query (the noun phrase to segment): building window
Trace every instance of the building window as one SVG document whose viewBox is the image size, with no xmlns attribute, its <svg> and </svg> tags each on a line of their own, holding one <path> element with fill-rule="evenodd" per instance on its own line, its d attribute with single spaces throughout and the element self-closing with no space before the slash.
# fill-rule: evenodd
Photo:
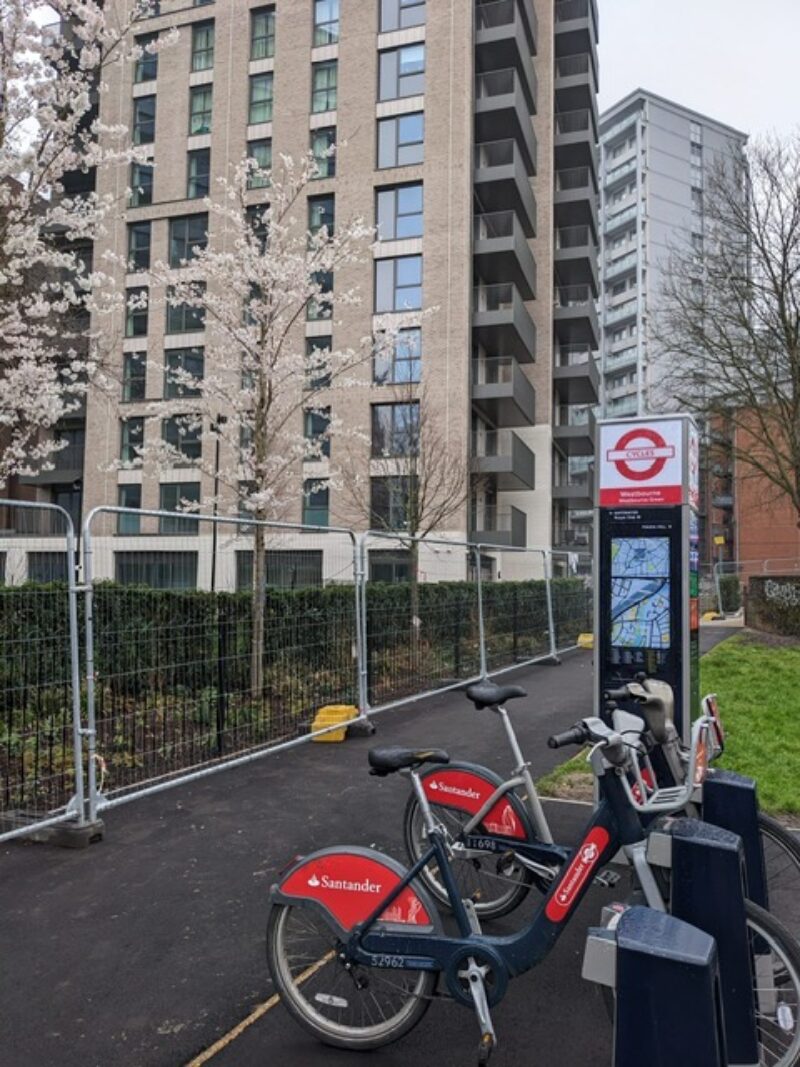
<svg viewBox="0 0 800 1067">
<path fill-rule="evenodd" d="M 130 352 L 123 355 L 122 402 L 128 403 L 145 400 L 146 374 L 146 352 Z"/>
<path fill-rule="evenodd" d="M 316 480 L 305 480 L 303 484 L 303 501 L 302 524 L 312 526 L 329 526 L 329 483 L 321 483 Z"/>
<path fill-rule="evenodd" d="M 313 282 L 319 287 L 319 295 L 310 299 L 308 303 L 307 316 L 308 321 L 319 321 L 331 318 L 333 301 L 333 286 L 334 280 L 332 272 L 321 271 L 313 273 Z"/>
<path fill-rule="evenodd" d="M 167 293 L 166 324 L 165 334 L 188 333 L 202 331 L 205 327 L 205 308 L 203 304 L 196 306 L 185 303 L 174 303 L 173 290 L 169 289 Z M 200 297 L 205 290 L 205 286 L 198 283 L 196 288 Z"/>
<path fill-rule="evenodd" d="M 312 113 L 320 113 L 335 110 L 337 105 L 338 62 L 335 60 L 312 64 L 312 94 L 311 109 Z"/>
<path fill-rule="evenodd" d="M 406 582 L 410 580 L 410 555 L 409 550 L 372 550 L 368 552 L 369 574 L 369 581 L 374 582 L 384 582 L 391 583 Z"/>
<path fill-rule="evenodd" d="M 419 327 L 399 330 L 390 349 L 380 351 L 375 355 L 373 367 L 375 383 L 380 385 L 418 383 L 421 377 L 422 332 Z"/>
<path fill-rule="evenodd" d="M 421 237 L 423 233 L 423 183 L 416 183 L 377 191 L 377 217 L 378 239 L 382 241 L 398 240 Z"/>
<path fill-rule="evenodd" d="M 417 95 L 423 93 L 425 88 L 425 44 L 416 43 L 379 53 L 379 99 L 383 101 Z"/>
<path fill-rule="evenodd" d="M 147 51 L 148 47 L 153 45 L 158 39 L 157 32 L 135 37 L 135 45 L 142 50 L 141 55 L 135 60 L 134 75 L 134 83 L 139 84 L 156 80 L 158 67 L 158 53 L 153 51 Z"/>
<path fill-rule="evenodd" d="M 274 550 L 265 552 L 265 582 L 267 587 L 283 589 L 296 589 L 308 587 L 321 587 L 323 583 L 323 552 L 319 550 Z M 253 583 L 253 551 L 236 551 L 236 585 L 237 591 L 251 590 Z"/>
<path fill-rule="evenodd" d="M 263 255 L 267 247 L 268 235 L 267 213 L 269 209 L 268 205 L 251 205 L 246 210 L 246 218 L 249 225 L 255 238 L 257 246 Z"/>
<path fill-rule="evenodd" d="M 377 260 L 375 266 L 375 313 L 399 312 L 422 309 L 422 256 L 416 255 Z"/>
<path fill-rule="evenodd" d="M 248 174 L 248 189 L 255 189 L 268 187 L 270 180 L 267 172 L 271 172 L 272 162 L 272 139 L 260 139 L 247 142 L 247 153 L 248 159 L 253 160 L 256 170 Z"/>
<path fill-rule="evenodd" d="M 210 148 L 204 148 L 188 152 L 187 158 L 187 198 L 192 199 L 207 197 L 210 191 Z"/>
<path fill-rule="evenodd" d="M 269 72 L 250 76 L 248 123 L 252 125 L 271 122 L 273 117 L 273 74 Z"/>
<path fill-rule="evenodd" d="M 314 26 L 313 43 L 314 47 L 324 46 L 336 43 L 339 39 L 339 0 L 314 0 Z"/>
<path fill-rule="evenodd" d="M 331 381 L 329 357 L 332 346 L 332 336 L 317 336 L 306 338 L 306 384 L 308 389 L 315 390 L 326 388 L 330 386 Z"/>
<path fill-rule="evenodd" d="M 250 60 L 258 60 L 275 57 L 275 9 L 270 7 L 251 11 L 251 39 Z"/>
<path fill-rule="evenodd" d="M 204 349 L 200 347 L 166 349 L 164 359 L 164 399 L 199 397 L 202 391 L 200 384 L 204 377 Z"/>
<path fill-rule="evenodd" d="M 197 23 L 192 26 L 192 34 L 191 69 L 194 72 L 213 68 L 214 60 L 214 22 Z"/>
<path fill-rule="evenodd" d="M 68 571 L 67 554 L 62 552 L 34 551 L 28 553 L 27 560 L 28 564 L 27 573 L 27 581 L 36 583 L 47 584 L 54 582 L 68 582 Z"/>
<path fill-rule="evenodd" d="M 121 420 L 120 453 L 120 460 L 124 463 L 134 463 L 139 457 L 139 451 L 143 447 L 144 437 L 144 417 L 133 417 Z"/>
<path fill-rule="evenodd" d="M 195 589 L 197 585 L 197 575 L 198 557 L 196 552 L 185 552 L 149 551 L 143 552 L 115 552 L 115 582 L 124 585 L 139 585 L 157 589 Z"/>
<path fill-rule="evenodd" d="M 304 436 L 309 445 L 309 450 L 304 459 L 312 461 L 330 457 L 331 450 L 330 437 L 330 425 L 331 417 L 329 408 L 309 410 L 304 411 Z"/>
<path fill-rule="evenodd" d="M 122 508 L 141 509 L 141 492 L 142 488 L 140 484 L 127 484 L 118 486 L 118 506 Z M 117 517 L 117 534 L 122 535 L 140 535 L 140 515 L 120 514 Z"/>
<path fill-rule="evenodd" d="M 380 32 L 385 33 L 424 24 L 426 19 L 426 7 L 425 0 L 380 0 Z"/>
<path fill-rule="evenodd" d="M 188 483 L 165 483 L 160 485 L 160 499 L 159 510 L 176 512 L 191 510 L 191 505 L 200 503 L 200 483 L 196 482 Z M 198 531 L 198 523 L 192 519 L 162 516 L 159 520 L 159 534 L 185 534 L 196 535 Z"/>
<path fill-rule="evenodd" d="M 146 206 L 152 204 L 153 196 L 153 166 L 134 162 L 131 166 L 129 206 L 134 207 Z"/>
<path fill-rule="evenodd" d="M 308 225 L 309 235 L 312 240 L 319 234 L 324 226 L 327 230 L 328 239 L 333 236 L 335 223 L 335 201 L 334 194 L 326 194 L 308 198 Z"/>
<path fill-rule="evenodd" d="M 190 86 L 189 135 L 207 134 L 211 132 L 212 123 L 213 87 L 213 85 Z"/>
<path fill-rule="evenodd" d="M 336 157 L 335 153 L 336 127 L 323 127 L 311 131 L 310 146 L 313 159 L 317 169 L 314 178 L 318 179 L 335 177 L 336 171 Z"/>
<path fill-rule="evenodd" d="M 402 530 L 408 527 L 409 518 L 410 490 L 413 483 L 411 478 L 400 476 L 372 477 L 370 487 L 370 508 L 371 512 L 370 523 L 373 528 L 380 529 Z"/>
<path fill-rule="evenodd" d="M 129 272 L 146 271 L 150 266 L 151 240 L 151 221 L 140 221 L 128 224 L 128 259 L 127 268 Z"/>
<path fill-rule="evenodd" d="M 172 417 L 162 420 L 162 439 L 167 446 L 174 450 L 176 465 L 190 464 L 200 460 L 202 451 L 201 428 L 198 416 L 186 415 Z"/>
<path fill-rule="evenodd" d="M 148 291 L 146 287 L 134 287 L 126 290 L 126 313 L 125 336 L 129 338 L 146 336 L 148 331 Z"/>
<path fill-rule="evenodd" d="M 156 99 L 155 95 L 136 97 L 133 102 L 133 121 L 132 136 L 134 145 L 140 145 L 153 143 L 155 139 Z"/>
<path fill-rule="evenodd" d="M 378 167 L 382 169 L 422 163 L 424 154 L 424 113 L 418 112 L 411 114 L 381 119 L 378 124 Z"/>
<path fill-rule="evenodd" d="M 372 457 L 399 457 L 416 455 L 418 451 L 419 435 L 419 402 L 403 403 L 377 404 L 372 405 Z"/>
<path fill-rule="evenodd" d="M 193 260 L 197 250 L 205 249 L 207 243 L 208 219 L 207 212 L 193 215 L 174 218 L 169 220 L 169 262 L 171 267 L 179 267 Z"/>
</svg>

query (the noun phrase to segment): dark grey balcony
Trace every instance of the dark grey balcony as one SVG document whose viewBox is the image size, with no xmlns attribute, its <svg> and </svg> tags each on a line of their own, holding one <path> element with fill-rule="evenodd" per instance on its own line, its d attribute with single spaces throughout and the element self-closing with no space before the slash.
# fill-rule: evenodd
<svg viewBox="0 0 800 1067">
<path fill-rule="evenodd" d="M 67 430 L 58 432 L 59 439 L 66 441 L 66 445 L 51 455 L 45 465 L 52 468 L 34 475 L 20 476 L 18 480 L 22 485 L 36 485 L 40 486 L 72 483 L 83 478 L 85 435 L 85 430 Z"/>
<path fill-rule="evenodd" d="M 593 234 L 598 230 L 597 208 L 597 189 L 596 174 L 588 164 L 580 167 L 566 168 L 556 171 L 554 198 L 556 228 L 563 228 L 582 225 L 591 225 Z"/>
<path fill-rule="evenodd" d="M 527 166 L 532 169 L 536 167 L 537 147 L 531 117 L 533 106 L 527 95 L 525 83 L 514 68 L 478 73 L 476 80 L 475 101 L 475 142 L 484 142 L 505 138 L 516 139 Z"/>
<path fill-rule="evenodd" d="M 508 427 L 531 425 L 535 424 L 535 389 L 514 357 L 490 357 L 473 361 L 473 374 L 472 395 L 473 403 L 495 426 Z"/>
<path fill-rule="evenodd" d="M 570 345 L 583 344 L 595 349 L 599 346 L 600 331 L 593 291 L 589 285 L 556 286 L 554 296 L 554 320 L 556 336 L 560 342 Z"/>
<path fill-rule="evenodd" d="M 598 21 L 596 5 L 593 0 L 557 0 L 554 11 L 554 28 L 556 47 L 556 55 L 591 51 L 594 55 L 596 68 L 596 49 L 598 38 Z"/>
<path fill-rule="evenodd" d="M 500 356 L 514 355 L 520 362 L 531 362 L 535 359 L 536 345 L 536 328 L 519 292 L 512 283 L 476 287 L 474 294 L 473 319 L 473 331 L 475 338 L 485 350 Z"/>
<path fill-rule="evenodd" d="M 574 285 L 589 284 L 595 293 L 599 290 L 596 239 L 594 229 L 589 225 L 568 227 L 558 227 L 555 236 L 555 262 L 558 281 L 563 285 Z"/>
<path fill-rule="evenodd" d="M 594 478 L 593 471 L 589 470 L 583 472 L 570 474 L 556 470 L 556 481 L 553 487 L 553 500 L 559 502 L 563 502 L 569 509 L 586 510 L 593 508 L 594 504 Z"/>
<path fill-rule="evenodd" d="M 525 548 L 527 543 L 527 515 L 513 506 L 506 507 L 486 506 L 475 511 L 470 518 L 470 541 L 475 544 L 490 545 L 504 547 Z"/>
<path fill-rule="evenodd" d="M 563 403 L 569 405 L 596 404 L 599 393 L 600 377 L 596 361 L 596 354 L 588 345 L 572 344 L 556 348 L 554 355 L 554 364 L 553 375 L 556 392 Z"/>
<path fill-rule="evenodd" d="M 475 191 L 485 211 L 491 212 L 513 208 L 526 235 L 531 238 L 536 232 L 536 203 L 529 176 L 535 173 L 535 168 L 528 166 L 515 140 L 509 138 L 475 145 L 475 170 L 474 179 Z"/>
<path fill-rule="evenodd" d="M 554 117 L 554 137 L 555 165 L 557 170 L 586 165 L 592 166 L 596 173 L 598 164 L 597 133 L 597 116 L 594 106 L 574 109 L 565 103 L 566 110 L 556 110 Z M 561 108 L 557 97 L 556 107 Z"/>
<path fill-rule="evenodd" d="M 494 476 L 497 488 L 502 491 L 531 490 L 535 488 L 535 455 L 514 431 L 507 429 L 473 433 L 472 458 L 472 468 L 475 473 Z"/>
<path fill-rule="evenodd" d="M 536 291 L 536 264 L 525 234 L 513 210 L 476 216 L 474 220 L 474 239 L 473 252 L 476 258 L 477 272 L 483 281 L 488 283 L 513 282 L 525 300 L 534 299 Z"/>
<path fill-rule="evenodd" d="M 476 38 L 475 45 L 476 67 L 479 72 L 484 72 L 514 67 L 521 77 L 531 111 L 536 113 L 537 87 L 535 69 L 530 56 L 536 52 L 536 45 L 529 17 L 534 9 L 525 5 L 518 0 L 491 0 L 476 5 Z"/>
<path fill-rule="evenodd" d="M 583 409 L 568 407 L 561 407 L 557 409 L 556 423 L 553 429 L 555 443 L 563 454 L 567 456 L 594 456 L 596 419 L 592 408 Z"/>
</svg>

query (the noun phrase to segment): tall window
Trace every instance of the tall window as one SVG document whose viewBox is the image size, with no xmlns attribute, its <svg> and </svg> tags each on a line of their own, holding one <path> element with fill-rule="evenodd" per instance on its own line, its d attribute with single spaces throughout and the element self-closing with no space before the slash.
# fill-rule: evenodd
<svg viewBox="0 0 800 1067">
<path fill-rule="evenodd" d="M 166 334 L 198 332 L 204 330 L 205 324 L 205 307 L 201 305 L 196 307 L 185 303 L 173 303 L 171 290 L 168 290 L 167 297 L 166 322 Z"/>
<path fill-rule="evenodd" d="M 324 46 L 338 42 L 339 38 L 339 0 L 314 0 L 314 26 L 313 43 L 315 47 Z"/>
<path fill-rule="evenodd" d="M 371 525 L 375 528 L 402 530 L 408 528 L 411 491 L 415 483 L 413 478 L 400 476 L 389 476 L 371 478 Z"/>
<path fill-rule="evenodd" d="M 156 101 L 156 95 L 136 97 L 133 102 L 133 114 L 132 135 L 134 144 L 139 145 L 153 143 L 155 139 Z"/>
<path fill-rule="evenodd" d="M 311 109 L 312 113 L 320 113 L 335 110 L 337 106 L 338 64 L 335 59 L 327 62 L 313 63 L 312 68 L 312 94 Z"/>
<path fill-rule="evenodd" d="M 207 197 L 209 195 L 210 187 L 210 148 L 205 148 L 191 151 L 187 155 L 187 199 Z"/>
<path fill-rule="evenodd" d="M 144 417 L 133 417 L 121 420 L 120 453 L 120 460 L 125 463 L 133 463 L 139 456 L 138 450 L 142 447 L 144 440 Z"/>
<path fill-rule="evenodd" d="M 377 191 L 377 223 L 379 240 L 398 240 L 421 237 L 423 233 L 423 183 L 415 183 Z"/>
<path fill-rule="evenodd" d="M 247 158 L 254 160 L 257 170 L 265 173 L 251 173 L 248 178 L 248 188 L 252 189 L 263 188 L 269 186 L 269 178 L 266 172 L 270 172 L 272 165 L 272 140 L 265 138 L 247 142 Z"/>
<path fill-rule="evenodd" d="M 162 438 L 165 444 L 174 450 L 176 463 L 181 466 L 184 462 L 192 463 L 200 459 L 202 447 L 201 438 L 201 428 L 196 417 L 188 416 L 173 416 L 162 421 Z"/>
<path fill-rule="evenodd" d="M 214 22 L 193 24 L 192 32 L 191 70 L 195 72 L 213 68 L 214 60 Z"/>
<path fill-rule="evenodd" d="M 134 287 L 126 290 L 126 313 L 125 336 L 129 338 L 146 336 L 148 331 L 148 289 L 144 287 Z"/>
<path fill-rule="evenodd" d="M 336 173 L 336 159 L 334 146 L 336 141 L 336 127 L 323 127 L 311 131 L 310 146 L 314 161 L 318 169 L 315 178 L 325 178 L 334 177 Z"/>
<path fill-rule="evenodd" d="M 305 459 L 312 460 L 330 457 L 330 439 L 329 430 L 331 418 L 329 408 L 310 410 L 304 411 L 304 437 L 309 443 L 309 451 Z"/>
<path fill-rule="evenodd" d="M 131 166 L 129 207 L 136 207 L 146 206 L 152 204 L 153 196 L 153 165 L 133 162 Z"/>
<path fill-rule="evenodd" d="M 251 205 L 246 210 L 246 215 L 248 223 L 255 237 L 258 247 L 262 254 L 266 251 L 268 236 L 268 223 L 267 219 L 268 205 L 260 204 L 262 205 Z"/>
<path fill-rule="evenodd" d="M 308 198 L 308 228 L 311 239 L 315 236 L 326 226 L 328 238 L 333 235 L 335 222 L 335 201 L 334 194 L 327 194 Z"/>
<path fill-rule="evenodd" d="M 200 347 L 167 349 L 164 358 L 164 399 L 195 397 L 201 395 L 200 383 L 204 376 L 204 349 Z"/>
<path fill-rule="evenodd" d="M 377 313 L 419 310 L 422 306 L 422 256 L 405 256 L 378 260 L 375 265 L 375 309 Z"/>
<path fill-rule="evenodd" d="M 424 155 L 424 112 L 418 112 L 410 114 L 382 119 L 378 122 L 378 167 L 382 169 L 421 163 Z"/>
<path fill-rule="evenodd" d="M 425 91 L 425 46 L 422 42 L 409 45 L 381 52 L 379 68 L 379 100 L 388 100 L 417 95 Z"/>
<path fill-rule="evenodd" d="M 422 332 L 419 327 L 398 330 L 390 350 L 377 351 L 373 366 L 375 383 L 380 385 L 387 384 L 405 384 L 419 382 L 421 378 Z"/>
<path fill-rule="evenodd" d="M 134 73 L 134 80 L 136 85 L 157 79 L 158 61 L 158 53 L 146 50 L 158 40 L 158 33 L 151 33 L 135 37 L 135 45 L 143 51 L 135 62 Z"/>
<path fill-rule="evenodd" d="M 128 224 L 128 272 L 134 272 L 148 270 L 150 266 L 151 250 L 151 221 L 138 221 Z"/>
<path fill-rule="evenodd" d="M 410 456 L 417 454 L 419 439 L 419 402 L 409 403 L 372 404 L 372 455 L 376 457 Z"/>
<path fill-rule="evenodd" d="M 275 51 L 275 10 L 271 7 L 251 11 L 251 39 L 250 60 L 258 60 L 274 57 Z"/>
<path fill-rule="evenodd" d="M 129 352 L 124 354 L 123 359 L 122 402 L 127 403 L 145 400 L 146 374 L 146 352 Z"/>
<path fill-rule="evenodd" d="M 307 317 L 309 321 L 318 321 L 328 319 L 332 316 L 333 272 L 315 272 L 314 280 L 320 289 L 320 297 L 310 299 L 308 304 Z"/>
<path fill-rule="evenodd" d="M 184 262 L 189 262 L 195 258 L 196 250 L 205 249 L 207 242 L 208 218 L 207 212 L 193 215 L 174 218 L 169 220 L 169 262 L 171 267 L 180 267 Z"/>
<path fill-rule="evenodd" d="M 118 506 L 122 508 L 141 509 L 141 484 L 123 484 L 118 487 Z M 117 531 L 119 535 L 138 535 L 140 531 L 140 515 L 120 514 L 117 518 Z"/>
<path fill-rule="evenodd" d="M 380 32 L 390 32 L 423 24 L 426 19 L 426 5 L 425 0 L 380 0 Z"/>
<path fill-rule="evenodd" d="M 193 135 L 210 133 L 212 128 L 213 85 L 190 86 L 189 134 Z"/>
<path fill-rule="evenodd" d="M 148 550 L 143 552 L 125 551 L 114 553 L 115 561 L 115 580 L 118 584 L 146 586 L 153 589 L 196 589 L 197 585 L 198 553 L 194 552 L 156 552 Z M 195 528 L 184 532 L 196 533 L 196 524 L 190 524 Z M 178 532 L 174 531 L 161 530 L 161 532 Z"/>
<path fill-rule="evenodd" d="M 160 499 L 159 510 L 166 511 L 182 511 L 191 510 L 191 505 L 200 503 L 200 484 L 196 482 L 188 483 L 169 483 L 160 485 Z M 187 518 L 175 517 L 160 517 L 159 522 L 159 534 L 183 534 L 196 535 L 198 531 L 198 523 L 194 520 Z"/>
<path fill-rule="evenodd" d="M 304 480 L 303 487 L 303 501 L 302 524 L 313 526 L 327 526 L 329 522 L 329 486 L 327 482 L 321 482 L 314 480 Z"/>
<path fill-rule="evenodd" d="M 306 338 L 306 385 L 308 389 L 316 390 L 326 388 L 330 385 L 331 381 L 329 356 L 332 346 L 332 336 L 316 336 Z"/>
<path fill-rule="evenodd" d="M 273 117 L 273 74 L 269 72 L 250 76 L 248 124 L 257 124 L 271 122 Z"/>
</svg>

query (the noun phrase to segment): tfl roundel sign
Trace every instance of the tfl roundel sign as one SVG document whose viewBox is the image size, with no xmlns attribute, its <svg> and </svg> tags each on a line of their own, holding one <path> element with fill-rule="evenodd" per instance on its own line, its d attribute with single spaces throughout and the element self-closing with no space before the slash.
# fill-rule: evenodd
<svg viewBox="0 0 800 1067">
<path fill-rule="evenodd" d="M 684 423 L 679 420 L 656 420 L 647 422 L 602 425 L 600 434 L 599 477 L 599 502 L 602 507 L 675 505 L 683 503 L 685 494 L 683 483 L 683 443 Z"/>
</svg>

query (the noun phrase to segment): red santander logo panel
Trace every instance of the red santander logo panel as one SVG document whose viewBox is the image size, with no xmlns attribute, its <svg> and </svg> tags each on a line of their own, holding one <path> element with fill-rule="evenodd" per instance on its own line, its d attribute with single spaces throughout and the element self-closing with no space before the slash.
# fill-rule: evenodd
<svg viewBox="0 0 800 1067">
<path fill-rule="evenodd" d="M 581 891 L 593 874 L 610 840 L 610 834 L 602 827 L 595 827 L 583 841 L 559 882 L 545 909 L 546 916 L 553 922 L 559 923 L 566 919 L 579 896 Z"/>
<path fill-rule="evenodd" d="M 441 770 L 426 776 L 422 783 L 429 802 L 463 811 L 473 816 L 478 812 L 495 790 L 496 785 L 472 772 L 460 770 Z M 524 828 L 511 803 L 503 796 L 489 811 L 481 824 L 487 832 L 523 840 L 526 836 Z"/>
</svg>

